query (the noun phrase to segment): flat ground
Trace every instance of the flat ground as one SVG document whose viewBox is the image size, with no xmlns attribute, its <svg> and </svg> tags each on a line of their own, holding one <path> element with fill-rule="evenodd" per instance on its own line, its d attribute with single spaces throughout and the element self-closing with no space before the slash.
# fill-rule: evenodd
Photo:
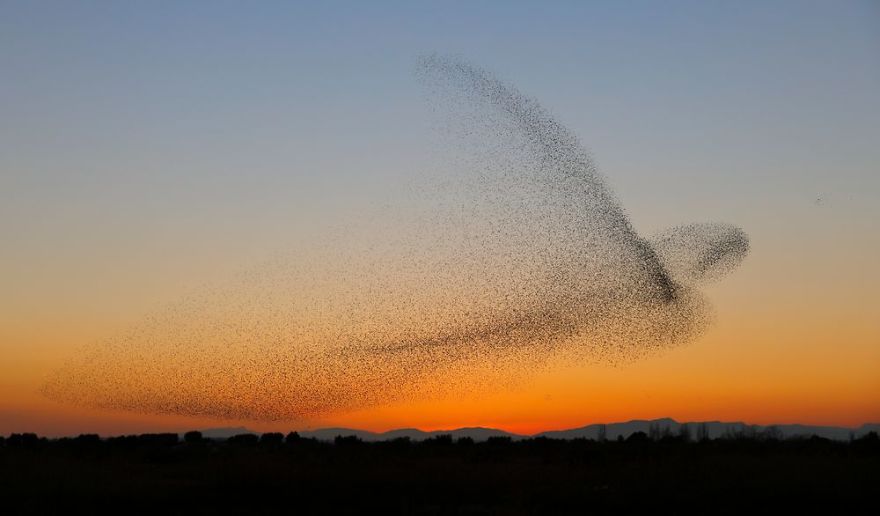
<svg viewBox="0 0 880 516">
<path fill-rule="evenodd" d="M 95 436 L 49 441 L 30 436 L 12 436 L 0 445 L 0 512 L 5 514 L 116 513 L 214 514 L 219 513 L 362 514 L 584 514 L 659 513 L 734 514 L 825 510 L 837 514 L 880 514 L 880 442 L 875 434 L 852 442 L 834 442 L 818 438 L 782 441 L 755 437 L 696 442 L 670 437 L 654 441 L 641 434 L 623 442 L 563 441 L 541 439 L 512 442 L 498 439 L 480 443 L 440 438 L 418 443 L 403 440 L 368 444 L 352 439 L 339 439 L 333 444 L 272 434 L 259 442 L 254 435 L 225 442 L 194 439 L 180 441 L 172 434 L 98 440 Z"/>
</svg>

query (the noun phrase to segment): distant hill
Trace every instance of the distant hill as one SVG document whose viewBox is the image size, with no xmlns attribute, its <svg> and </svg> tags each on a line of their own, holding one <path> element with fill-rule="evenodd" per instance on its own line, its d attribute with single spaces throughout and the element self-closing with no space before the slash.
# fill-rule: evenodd
<svg viewBox="0 0 880 516">
<path fill-rule="evenodd" d="M 204 438 L 215 439 L 226 439 L 235 435 L 251 433 L 259 433 L 241 426 L 239 427 L 224 427 L 212 428 L 200 430 Z"/>
<path fill-rule="evenodd" d="M 709 438 L 713 439 L 730 435 L 757 433 L 776 431 L 780 437 L 815 436 L 837 440 L 848 440 L 851 435 L 858 438 L 872 431 L 880 433 L 880 424 L 865 424 L 855 428 L 828 426 L 815 426 L 795 424 L 765 425 L 750 425 L 743 422 L 728 422 L 712 421 L 680 423 L 670 418 L 663 418 L 652 420 L 634 420 L 623 422 L 604 424 L 606 439 L 625 438 L 636 432 L 652 433 L 657 432 L 678 435 L 683 425 L 687 425 L 692 437 L 697 437 L 701 427 L 705 428 Z M 541 432 L 533 435 L 515 434 L 494 428 L 472 427 L 447 430 L 425 431 L 413 428 L 397 429 L 384 432 L 373 432 L 364 430 L 345 428 L 327 428 L 299 431 L 300 436 L 322 440 L 332 440 L 338 436 L 355 436 L 365 441 L 380 441 L 398 438 L 408 438 L 415 441 L 422 440 L 442 435 L 451 435 L 455 440 L 465 436 L 481 442 L 491 437 L 509 437 L 515 440 L 526 438 L 541 437 L 560 439 L 574 439 L 578 438 L 599 439 L 601 424 L 592 424 L 582 427 L 563 430 Z M 206 437 L 221 438 L 240 433 L 256 433 L 242 427 L 213 429 L 201 431 Z"/>
<path fill-rule="evenodd" d="M 338 436 L 355 436 L 365 441 L 381 441 L 399 438 L 408 438 L 415 441 L 427 439 L 441 435 L 450 435 L 455 439 L 463 437 L 468 437 L 478 441 L 484 441 L 491 437 L 509 437 L 518 439 L 526 437 L 496 429 L 477 427 L 471 428 L 462 428 L 451 430 L 425 431 L 411 428 L 405 429 L 397 429 L 379 433 L 362 430 L 342 428 L 328 428 L 309 431 L 299 431 L 300 436 L 311 438 L 316 438 L 320 440 L 332 440 Z"/>
<path fill-rule="evenodd" d="M 774 427 L 782 438 L 802 436 L 817 436 L 837 440 L 847 440 L 852 435 L 859 437 L 871 431 L 880 431 L 880 424 L 866 424 L 856 428 L 828 426 L 814 426 L 795 424 L 763 425 L 752 425 L 742 422 L 728 422 L 712 421 L 680 423 L 669 417 L 655 420 L 635 420 L 619 423 L 610 423 L 605 425 L 606 439 L 615 439 L 619 436 L 626 437 L 636 432 L 650 433 L 653 427 L 663 433 L 678 434 L 683 425 L 687 424 L 692 436 L 696 436 L 701 426 L 705 425 L 708 437 L 713 439 L 730 435 L 766 432 Z M 587 426 L 573 429 L 543 432 L 535 435 L 551 438 L 566 439 L 581 438 L 598 439 L 601 424 L 593 424 Z"/>
</svg>

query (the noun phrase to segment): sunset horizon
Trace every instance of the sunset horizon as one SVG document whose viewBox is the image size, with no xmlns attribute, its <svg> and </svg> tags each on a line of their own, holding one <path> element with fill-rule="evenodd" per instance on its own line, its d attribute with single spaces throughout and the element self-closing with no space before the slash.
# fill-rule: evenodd
<svg viewBox="0 0 880 516">
<path fill-rule="evenodd" d="M 232 512 L 250 512 L 251 495 L 276 484 L 310 493 L 305 513 L 329 511 L 320 487 L 374 476 L 360 494 L 386 513 L 458 513 L 475 503 L 479 513 L 577 513 L 588 507 L 627 513 L 656 496 L 668 504 L 713 499 L 736 478 L 750 478 L 748 501 L 776 491 L 778 499 L 831 502 L 842 492 L 857 500 L 877 459 L 880 401 L 880 4 L 868 0 L 711 3 L 701 2 L 372 2 L 32 2 L 13 0 L 0 3 L 0 454 L 0 482 L 15 482 L 24 507 L 42 507 L 44 489 L 108 510 L 149 490 L 157 508 L 196 513 L 220 502 L 187 505 L 189 484 L 222 493 L 229 481 L 245 486 Z M 603 425 L 668 419 L 678 423 L 723 422 L 697 438 L 690 427 L 664 430 L 640 423 L 608 440 Z M 199 431 L 227 428 L 254 434 L 205 440 Z M 477 436 L 438 434 L 468 427 L 501 431 Z M 453 501 L 448 507 L 427 479 L 439 477 Z M 364 430 L 350 439 L 318 429 Z M 42 485 L 39 463 L 45 459 L 51 482 Z M 839 472 L 823 484 L 810 471 Z M 193 481 L 198 469 L 221 472 Z"/>
</svg>

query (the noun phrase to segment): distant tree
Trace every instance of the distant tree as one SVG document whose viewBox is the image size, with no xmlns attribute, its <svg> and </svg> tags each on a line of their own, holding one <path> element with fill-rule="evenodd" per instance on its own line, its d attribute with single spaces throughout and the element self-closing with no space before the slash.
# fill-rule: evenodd
<svg viewBox="0 0 880 516">
<path fill-rule="evenodd" d="M 105 440 L 111 447 L 118 448 L 122 448 L 129 449 L 137 447 L 138 443 L 139 443 L 138 436 L 131 435 L 121 436 L 110 437 Z"/>
<path fill-rule="evenodd" d="M 875 456 L 880 456 L 880 438 L 876 431 L 871 431 L 853 440 L 849 445 L 853 450 L 854 452 L 862 454 L 872 454 Z"/>
<path fill-rule="evenodd" d="M 159 446 L 172 446 L 177 444 L 179 440 L 178 434 L 174 433 L 150 433 L 146 434 L 140 434 L 137 438 L 139 444 Z"/>
<path fill-rule="evenodd" d="M 334 440 L 334 444 L 337 446 L 357 446 L 363 444 L 362 439 L 354 435 L 343 436 L 341 435 L 337 435 Z"/>
<path fill-rule="evenodd" d="M 777 425 L 771 425 L 766 428 L 762 433 L 762 438 L 766 440 L 776 441 L 781 440 L 783 436 L 782 432 Z"/>
<path fill-rule="evenodd" d="M 626 439 L 626 443 L 632 443 L 649 442 L 653 440 L 649 435 L 642 431 L 638 431 L 629 435 Z"/>
<path fill-rule="evenodd" d="M 188 444 L 197 444 L 202 443 L 204 439 L 202 433 L 198 431 L 189 431 L 184 434 L 184 441 Z"/>
<path fill-rule="evenodd" d="M 871 443 L 876 444 L 880 441 L 880 437 L 876 431 L 871 431 L 857 440 L 864 443 Z"/>
<path fill-rule="evenodd" d="M 494 446 L 505 446 L 511 444 L 512 440 L 510 436 L 492 436 L 487 439 L 487 444 Z"/>
<path fill-rule="evenodd" d="M 268 432 L 261 435 L 259 441 L 261 445 L 268 446 L 280 446 L 284 441 L 284 435 L 280 433 L 276 432 Z"/>
<path fill-rule="evenodd" d="M 74 439 L 77 445 L 82 446 L 84 445 L 93 446 L 97 445 L 101 443 L 101 439 L 99 435 L 95 434 L 81 434 Z"/>
<path fill-rule="evenodd" d="M 296 443 L 300 441 L 301 440 L 301 436 L 295 431 L 288 433 L 285 439 L 286 444 L 291 445 Z"/>
<path fill-rule="evenodd" d="M 607 429 L 605 424 L 600 424 L 598 427 L 598 431 L 597 440 L 600 442 L 605 442 L 607 439 Z"/>
<path fill-rule="evenodd" d="M 680 426 L 679 431 L 679 438 L 681 441 L 686 443 L 691 441 L 692 437 L 691 435 L 690 424 L 685 423 Z"/>
<path fill-rule="evenodd" d="M 387 446 L 397 449 L 405 449 L 411 447 L 411 441 L 410 437 L 406 436 L 400 436 L 402 437 L 397 437 L 391 440 L 386 442 Z"/>
<path fill-rule="evenodd" d="M 227 443 L 232 445 L 247 446 L 256 445 L 259 440 L 256 434 L 249 433 L 239 434 L 231 436 L 227 439 Z"/>
<path fill-rule="evenodd" d="M 440 434 L 442 435 L 437 435 L 431 438 L 425 439 L 423 442 L 424 445 L 443 446 L 453 445 L 453 439 L 451 434 Z"/>
<path fill-rule="evenodd" d="M 660 428 L 658 423 L 651 423 L 649 427 L 649 431 L 648 436 L 652 441 L 657 441 L 661 438 L 661 433 Z"/>
<path fill-rule="evenodd" d="M 13 433 L 8 437 L 7 445 L 11 447 L 34 448 L 38 447 L 47 441 L 45 438 L 40 438 L 34 433 Z"/>
<path fill-rule="evenodd" d="M 462 446 L 470 446 L 474 444 L 474 442 L 473 438 L 466 436 L 462 437 L 460 437 L 456 442 L 457 445 Z"/>
<path fill-rule="evenodd" d="M 710 437 L 709 434 L 708 426 L 705 422 L 699 424 L 697 431 L 697 441 L 702 442 L 708 441 Z"/>
</svg>

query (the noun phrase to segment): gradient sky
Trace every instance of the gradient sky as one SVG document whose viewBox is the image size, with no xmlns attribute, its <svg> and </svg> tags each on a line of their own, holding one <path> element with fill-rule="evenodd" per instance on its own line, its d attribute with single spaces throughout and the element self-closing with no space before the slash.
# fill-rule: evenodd
<svg viewBox="0 0 880 516">
<path fill-rule="evenodd" d="M 707 290 L 718 314 L 715 326 L 698 341 L 632 365 L 567 367 L 543 374 L 521 389 L 438 401 L 392 405 L 310 421 L 308 426 L 353 426 L 371 429 L 413 426 L 429 429 L 476 425 L 531 431 L 634 418 L 663 417 L 851 425 L 880 420 L 880 169 L 880 4 L 873 2 L 445 2 L 324 2 L 317 4 L 214 2 L 0 2 L 0 433 L 31 431 L 52 435 L 87 432 L 118 433 L 238 423 L 87 410 L 50 403 L 37 392 L 45 376 L 83 346 L 109 336 L 200 285 L 216 281 L 274 253 L 299 246 L 375 204 L 431 159 L 431 116 L 413 72 L 416 56 L 427 51 L 464 55 L 537 98 L 585 142 L 642 234 L 685 222 L 720 219 L 743 227 L 751 236 L 752 252 L 738 272 Z M 257 429 L 297 427 L 247 423 Z"/>
</svg>

